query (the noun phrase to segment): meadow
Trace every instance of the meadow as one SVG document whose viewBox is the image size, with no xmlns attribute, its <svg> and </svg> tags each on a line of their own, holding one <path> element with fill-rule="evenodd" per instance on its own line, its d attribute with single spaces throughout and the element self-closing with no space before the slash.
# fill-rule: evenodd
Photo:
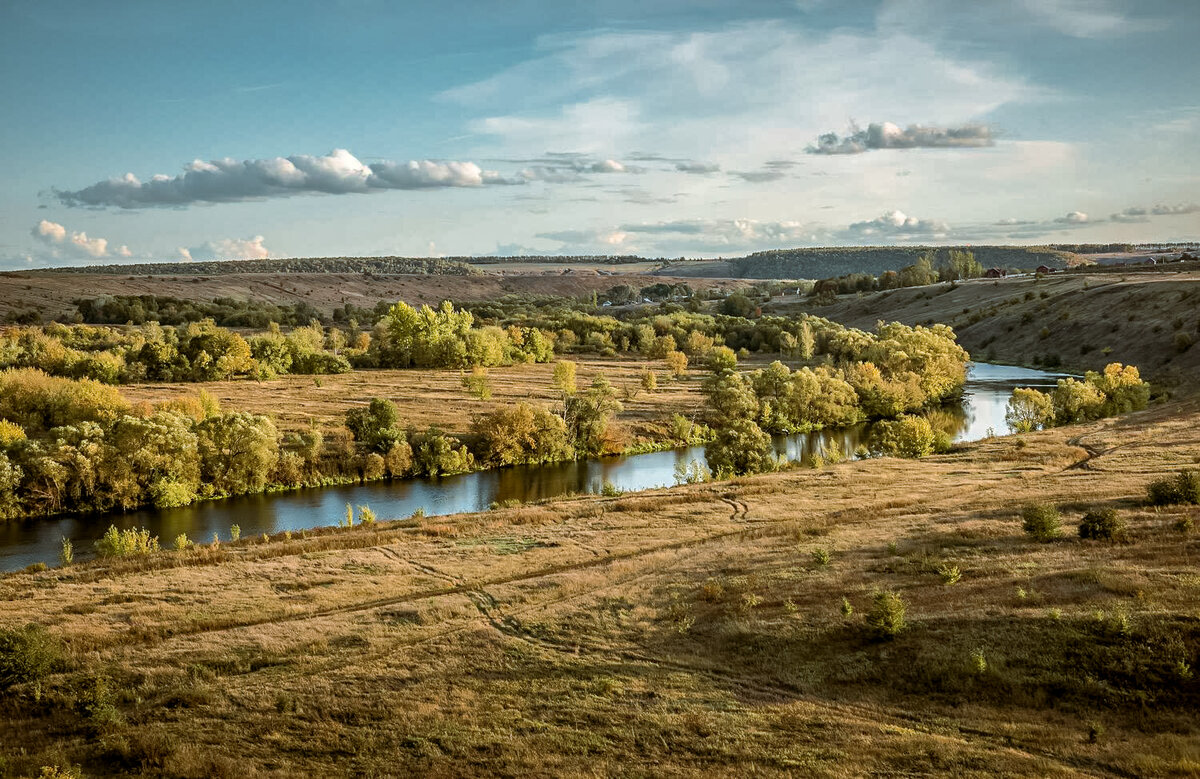
<svg viewBox="0 0 1200 779">
<path fill-rule="evenodd" d="M 351 529 L 334 529 L 10 575 L 0 583 L 0 624 L 42 624 L 64 654 L 52 673 L 6 691 L 0 723 L 1 765 L 8 775 L 35 775 L 42 765 L 81 765 L 86 775 L 453 775 L 478 771 L 499 775 L 846 775 L 947 772 L 969 775 L 1193 775 L 1200 767 L 1195 712 L 1200 686 L 1193 672 L 1199 646 L 1196 507 L 1148 507 L 1145 501 L 1149 481 L 1200 461 L 1200 403 L 1182 402 L 1095 423 L 991 440 L 918 461 L 885 458 L 610 498 L 584 498 L 432 520 L 416 517 Z M 1120 543 L 1078 539 L 1079 516 L 1094 508 L 1114 508 L 1129 526 Z M 1055 503 L 1064 515 L 1062 537 L 1041 543 L 1022 532 L 1022 506 Z M 896 593 L 905 605 L 903 630 L 885 639 L 867 621 L 876 592 Z"/>
</svg>

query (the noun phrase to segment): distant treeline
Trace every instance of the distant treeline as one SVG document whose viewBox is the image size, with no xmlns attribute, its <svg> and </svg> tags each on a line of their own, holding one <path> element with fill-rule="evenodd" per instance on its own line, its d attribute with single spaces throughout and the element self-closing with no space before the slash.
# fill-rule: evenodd
<svg viewBox="0 0 1200 779">
<path fill-rule="evenodd" d="M 535 255 L 531 256 L 459 256 L 442 258 L 448 261 L 462 262 L 473 265 L 515 264 L 561 264 L 565 265 L 580 264 L 607 264 L 614 265 L 642 263 L 655 260 L 634 255 Z"/>
<path fill-rule="evenodd" d="M 1072 253 L 1051 247 L 973 246 L 933 247 L 925 246 L 890 247 L 846 247 L 785 249 L 760 252 L 728 261 L 732 277 L 751 279 L 785 278 L 794 279 L 816 279 L 834 277 L 851 272 L 878 276 L 887 271 L 914 264 L 924 254 L 953 251 L 971 252 L 984 268 L 996 267 L 1033 269 L 1040 265 L 1059 268 L 1066 267 L 1073 258 Z"/>
<path fill-rule="evenodd" d="M 23 274 L 58 273 L 74 273 L 124 275 L 215 275 L 236 273 L 346 273 L 428 275 L 474 275 L 481 273 L 465 262 L 436 258 L 370 257 L 337 257 L 333 258 L 304 258 L 142 263 L 69 267 L 24 271 Z"/>
<path fill-rule="evenodd" d="M 951 249 L 940 262 L 936 251 L 931 250 L 918 257 L 916 262 L 897 271 L 889 270 L 876 276 L 868 273 L 852 273 L 820 280 L 814 283 L 810 291 L 810 296 L 823 303 L 832 303 L 836 295 L 853 293 L 889 290 L 904 287 L 922 286 L 939 282 L 954 281 L 978 278 L 984 275 L 985 269 L 972 252 Z"/>
<path fill-rule="evenodd" d="M 1071 253 L 1080 254 L 1123 253 L 1131 253 L 1136 251 L 1136 247 L 1132 244 L 1126 243 L 1111 243 L 1107 244 L 1052 244 L 1051 248 Z"/>
</svg>

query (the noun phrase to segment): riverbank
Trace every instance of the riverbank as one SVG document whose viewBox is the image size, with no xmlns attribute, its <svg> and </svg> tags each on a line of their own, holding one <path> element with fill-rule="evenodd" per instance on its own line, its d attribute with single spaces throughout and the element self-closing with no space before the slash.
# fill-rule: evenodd
<svg viewBox="0 0 1200 779">
<path fill-rule="evenodd" d="M 100 562 L 0 579 L 0 625 L 39 623 L 66 644 L 67 666 L 32 688 L 11 690 L 0 703 L 0 755 L 19 776 L 51 763 L 185 777 L 363 773 L 586 775 L 618 773 L 634 764 L 681 775 L 745 772 L 839 776 L 888 771 L 1031 775 L 1188 773 L 1200 762 L 1195 716 L 1200 687 L 1189 673 L 1200 652 L 1196 534 L 1174 528 L 1196 508 L 1144 508 L 1146 483 L 1200 459 L 1200 402 L 1161 406 L 1124 418 L 968 444 L 955 453 L 916 461 L 884 458 L 611 498 L 592 497 L 464 515 L 423 518 L 263 543 L 255 539 L 163 559 L 179 563 L 153 571 L 134 561 Z M 862 620 L 876 588 L 897 592 L 907 606 L 905 629 L 892 640 L 874 640 Z M 1091 507 L 1112 507 L 1130 524 L 1127 544 L 1084 542 L 1074 537 L 1080 515 Z M 1064 511 L 1065 537 L 1056 543 L 1035 543 L 1021 533 L 1020 507 L 1051 500 Z"/>
<path fill-rule="evenodd" d="M 600 494 L 607 487 L 625 493 L 676 484 L 680 471 L 705 463 L 704 446 L 678 448 L 662 447 L 650 453 L 476 471 L 452 476 L 362 482 L 354 478 L 342 484 L 202 501 L 172 509 L 149 509 L 103 515 L 48 518 L 0 523 L 0 570 L 16 570 L 32 564 L 57 564 L 62 538 L 70 539 L 80 560 L 91 555 L 93 542 L 112 524 L 120 528 L 146 528 L 165 545 L 183 533 L 192 541 L 206 543 L 215 536 L 228 541 L 234 524 L 245 537 L 277 534 L 336 524 L 345 517 L 346 505 L 368 506 L 381 517 L 398 518 L 418 513 L 433 516 L 485 510 L 492 504 L 537 502 L 575 493 Z M 1055 374 L 976 364 L 971 368 L 961 407 L 942 410 L 943 424 L 953 424 L 952 439 L 968 441 L 1006 432 L 1005 408 L 1014 386 L 1053 386 Z M 862 426 L 775 437 L 776 451 L 789 460 L 805 462 L 834 448 L 847 457 L 868 441 L 868 428 Z M 543 366 L 528 366 L 526 375 Z"/>
</svg>

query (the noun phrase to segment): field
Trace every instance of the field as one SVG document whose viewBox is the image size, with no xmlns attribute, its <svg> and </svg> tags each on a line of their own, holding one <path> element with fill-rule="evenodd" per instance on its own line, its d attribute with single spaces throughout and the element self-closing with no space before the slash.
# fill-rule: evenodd
<svg viewBox="0 0 1200 779">
<path fill-rule="evenodd" d="M 171 776 L 422 775 L 825 775 L 953 773 L 970 776 L 1193 775 L 1200 771 L 1199 683 L 1193 672 L 1200 646 L 1198 537 L 1173 528 L 1197 509 L 1148 510 L 1141 505 L 1148 480 L 1200 460 L 1200 403 L 1159 406 L 1128 418 L 984 442 L 920 462 L 880 459 L 607 499 L 589 498 L 432 520 L 410 519 L 350 530 L 328 530 L 129 561 L 7 576 L 0 584 L 0 623 L 40 622 L 67 643 L 70 669 L 0 702 L 0 766 L 9 775 L 33 775 L 41 765 L 80 764 L 88 775 L 135 772 Z M 876 640 L 862 622 L 876 588 L 898 592 L 907 605 L 907 628 L 892 640 Z M 1099 506 L 1117 508 L 1132 526 L 1128 543 L 1083 542 L 1073 536 L 1081 512 Z M 1062 505 L 1067 534 L 1057 542 L 1037 543 L 1021 534 L 1018 507 L 1046 499 Z"/>
<path fill-rule="evenodd" d="M 285 376 L 263 383 L 248 380 L 184 384 L 147 384 L 122 386 L 122 394 L 132 401 L 156 402 L 182 396 L 193 396 L 202 388 L 218 399 L 226 409 L 272 414 L 284 431 L 342 425 L 347 410 L 367 403 L 372 397 L 384 397 L 396 402 L 401 419 L 422 429 L 432 424 L 449 433 L 467 433 L 472 417 L 523 401 L 548 406 L 561 402 L 561 393 L 553 387 L 553 364 L 520 364 L 487 369 L 492 395 L 485 401 L 469 393 L 462 385 L 463 372 L 455 369 L 418 370 L 373 370 L 323 376 Z M 692 367 L 688 375 L 672 382 L 662 360 L 582 357 L 577 360 L 577 386 L 585 388 L 601 373 L 612 383 L 624 408 L 616 419 L 635 435 L 649 425 L 661 425 L 674 413 L 693 414 L 704 404 L 698 387 L 702 368 Z M 643 371 L 654 371 L 659 385 L 654 392 L 643 392 L 640 382 Z"/>
</svg>

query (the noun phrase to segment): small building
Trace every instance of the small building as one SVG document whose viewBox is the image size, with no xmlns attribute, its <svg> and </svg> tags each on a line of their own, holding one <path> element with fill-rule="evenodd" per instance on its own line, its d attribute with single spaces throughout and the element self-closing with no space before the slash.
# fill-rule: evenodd
<svg viewBox="0 0 1200 779">
<path fill-rule="evenodd" d="M 1007 276 L 1007 271 L 1001 268 L 995 267 L 989 269 L 985 272 L 984 277 L 994 279 L 1003 278 Z"/>
<path fill-rule="evenodd" d="M 1038 274 L 1046 275 L 1054 272 L 1053 269 L 1046 265 L 1041 265 L 1037 267 L 1036 272 Z"/>
</svg>

